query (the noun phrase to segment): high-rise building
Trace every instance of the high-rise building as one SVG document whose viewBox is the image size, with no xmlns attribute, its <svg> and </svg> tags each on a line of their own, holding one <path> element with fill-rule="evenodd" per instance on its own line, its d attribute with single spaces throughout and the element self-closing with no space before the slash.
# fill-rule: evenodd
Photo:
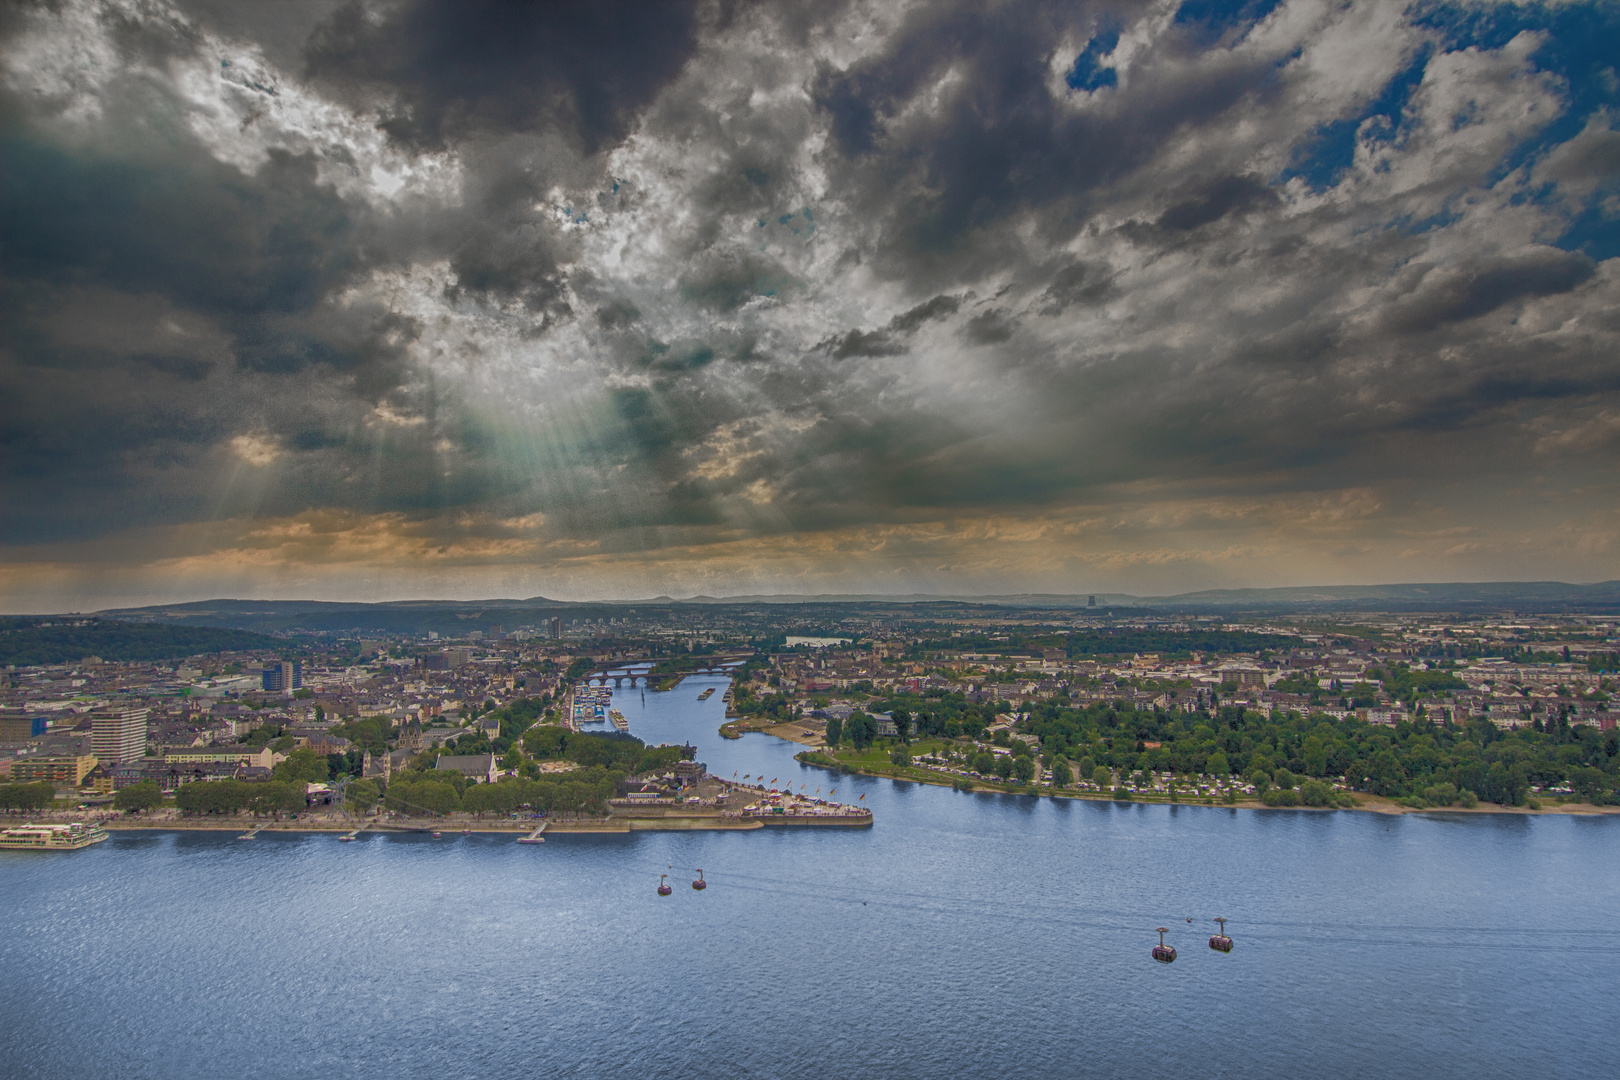
<svg viewBox="0 0 1620 1080">
<path fill-rule="evenodd" d="M 554 639 L 560 639 L 562 636 L 562 620 L 558 617 L 553 617 L 550 621 L 550 637 Z"/>
<path fill-rule="evenodd" d="M 300 662 L 279 661 L 266 667 L 262 674 L 262 688 L 267 691 L 288 691 L 302 688 L 301 667 Z"/>
<path fill-rule="evenodd" d="M 13 741 L 23 741 L 44 734 L 48 728 L 47 717 L 38 714 L 32 715 L 20 709 L 0 709 L 0 740 Z"/>
<path fill-rule="evenodd" d="M 146 748 L 148 710 L 144 708 L 125 708 L 113 707 L 93 711 L 91 715 L 92 725 L 91 745 L 94 756 L 106 768 L 137 760 L 144 756 Z"/>
</svg>

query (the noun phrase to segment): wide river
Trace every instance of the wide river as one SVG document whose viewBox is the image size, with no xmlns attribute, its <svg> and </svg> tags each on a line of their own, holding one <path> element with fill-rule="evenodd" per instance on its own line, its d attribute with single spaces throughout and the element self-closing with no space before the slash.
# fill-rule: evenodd
<svg viewBox="0 0 1620 1080">
<path fill-rule="evenodd" d="M 877 825 L 867 830 L 560 836 L 534 847 L 505 836 L 371 836 L 347 845 L 332 835 L 122 833 L 88 851 L 53 855 L 0 852 L 0 1075 L 9 1078 L 488 1077 L 766 1078 L 977 1077 L 1608 1077 L 1620 1075 L 1620 1040 L 1609 1028 L 1620 993 L 1620 819 L 1149 807 L 983 794 L 829 774 L 793 762 L 794 746 L 762 735 L 720 739 L 721 694 L 696 702 L 705 679 L 667 693 L 617 692 L 634 733 L 651 742 L 692 740 L 713 773 L 766 775 L 874 806 Z M 1227 915 L 1236 950 L 1224 956 L 1205 947 L 1216 915 Z M 1181 955 L 1171 966 L 1150 960 L 1160 924 Z M 653 891 L 665 871 L 678 886 L 668 899 Z M 700 894 L 687 886 L 700 866 L 711 886 Z"/>
</svg>

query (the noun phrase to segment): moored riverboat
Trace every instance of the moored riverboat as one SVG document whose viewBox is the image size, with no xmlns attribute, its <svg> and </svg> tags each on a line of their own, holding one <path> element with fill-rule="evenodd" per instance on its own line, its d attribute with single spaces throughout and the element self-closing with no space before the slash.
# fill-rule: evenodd
<svg viewBox="0 0 1620 1080">
<path fill-rule="evenodd" d="M 0 850 L 77 850 L 105 840 L 108 834 L 100 825 L 87 825 L 81 822 L 63 824 L 27 824 L 10 827 L 0 831 Z"/>
<path fill-rule="evenodd" d="M 761 808 L 757 810 L 744 810 L 740 816 L 745 820 L 756 820 L 767 826 L 787 826 L 863 827 L 873 825 L 873 813 L 868 810 L 851 808 L 843 810 L 820 809 L 816 810 L 791 810 L 780 808 Z"/>
</svg>

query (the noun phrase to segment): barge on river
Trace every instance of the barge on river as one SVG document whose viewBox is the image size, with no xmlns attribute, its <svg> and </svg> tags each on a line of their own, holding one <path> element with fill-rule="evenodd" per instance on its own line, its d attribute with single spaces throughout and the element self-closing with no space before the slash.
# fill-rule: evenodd
<svg viewBox="0 0 1620 1080">
<path fill-rule="evenodd" d="M 76 850 L 106 840 L 108 835 L 105 829 L 97 825 L 87 825 L 81 822 L 63 824 L 24 824 L 0 830 L 0 850 Z"/>
</svg>

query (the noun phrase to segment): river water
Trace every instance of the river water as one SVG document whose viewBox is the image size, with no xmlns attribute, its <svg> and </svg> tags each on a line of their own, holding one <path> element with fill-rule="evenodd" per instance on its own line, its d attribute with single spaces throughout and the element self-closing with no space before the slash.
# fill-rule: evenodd
<svg viewBox="0 0 1620 1080">
<path fill-rule="evenodd" d="M 1607 1028 L 1620 988 L 1620 820 L 1139 806 L 995 795 L 829 774 L 793 762 L 794 746 L 762 735 L 720 739 L 721 694 L 695 701 L 717 679 L 691 679 L 666 695 L 621 689 L 614 701 L 646 741 L 695 742 L 712 772 L 762 774 L 874 806 L 873 829 L 565 836 L 527 847 L 508 836 L 370 836 L 346 845 L 331 835 L 124 833 L 82 853 L 0 853 L 0 1076 L 25 1077 L 762 1077 L 1604 1077 L 1620 1074 L 1620 1043 Z M 1222 956 L 1205 947 L 1214 916 L 1227 915 L 1236 951 Z M 1161 924 L 1181 956 L 1170 966 L 1149 959 Z M 662 872 L 674 874 L 674 896 L 654 894 Z M 686 886 L 700 866 L 711 884 L 702 894 Z"/>
</svg>

